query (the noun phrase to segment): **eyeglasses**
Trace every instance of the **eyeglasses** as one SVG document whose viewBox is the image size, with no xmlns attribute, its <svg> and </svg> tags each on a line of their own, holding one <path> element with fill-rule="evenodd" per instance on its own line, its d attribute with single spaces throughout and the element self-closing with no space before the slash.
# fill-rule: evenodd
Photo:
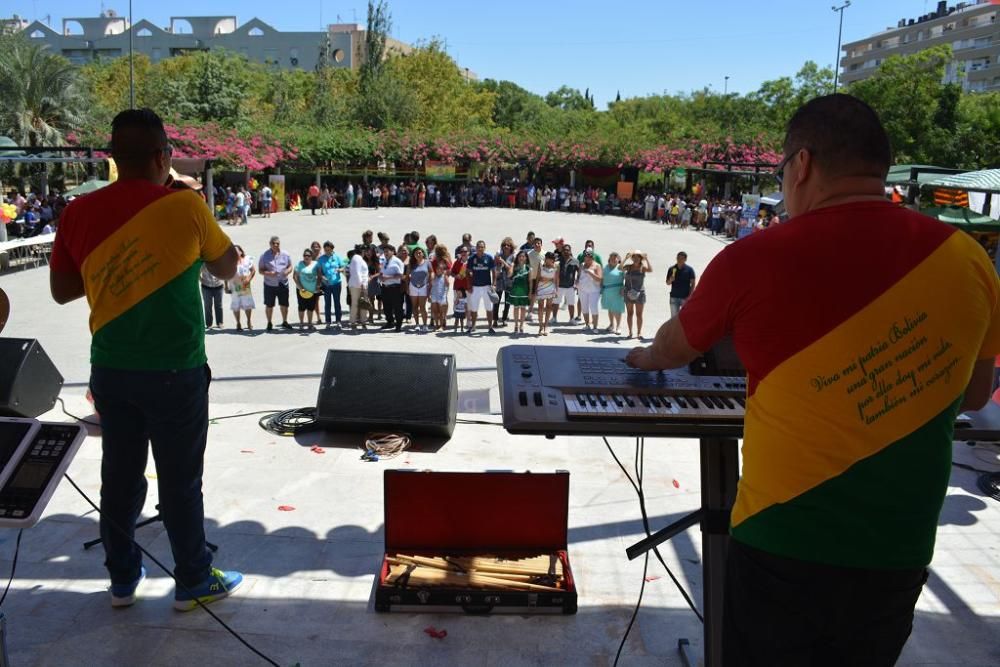
<svg viewBox="0 0 1000 667">
<path fill-rule="evenodd" d="M 311 258 L 312 256 L 312 254 L 310 253 L 304 253 L 303 257 L 306 258 Z"/>
<path fill-rule="evenodd" d="M 806 148 L 799 148 L 792 152 L 782 160 L 774 169 L 773 175 L 780 189 L 782 187 L 784 176 L 784 170 L 788 163 L 797 155 L 800 150 L 810 150 Z"/>
</svg>

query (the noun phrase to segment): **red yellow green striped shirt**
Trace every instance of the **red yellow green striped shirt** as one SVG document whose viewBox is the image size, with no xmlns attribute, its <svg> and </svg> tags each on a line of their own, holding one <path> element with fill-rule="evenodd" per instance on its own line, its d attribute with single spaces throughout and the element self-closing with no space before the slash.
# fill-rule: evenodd
<svg viewBox="0 0 1000 667">
<path fill-rule="evenodd" d="M 879 568 L 916 568 L 930 563 L 938 518 L 949 478 L 954 420 L 976 361 L 1000 354 L 1000 287 L 997 274 L 984 251 L 972 238 L 944 224 L 883 201 L 846 204 L 814 211 L 727 247 L 712 262 L 679 316 L 689 343 L 702 351 L 729 332 L 749 374 L 742 475 L 731 519 L 732 538 L 777 555 L 844 566 Z"/>
<path fill-rule="evenodd" d="M 94 366 L 122 369 L 151 370 L 190 369 L 206 363 L 203 314 L 198 278 L 202 262 L 216 260 L 230 248 L 230 241 L 199 196 L 191 190 L 173 190 L 141 180 L 120 181 L 73 201 L 63 212 L 53 248 L 51 271 L 80 273 L 90 308 L 91 361 Z"/>
</svg>

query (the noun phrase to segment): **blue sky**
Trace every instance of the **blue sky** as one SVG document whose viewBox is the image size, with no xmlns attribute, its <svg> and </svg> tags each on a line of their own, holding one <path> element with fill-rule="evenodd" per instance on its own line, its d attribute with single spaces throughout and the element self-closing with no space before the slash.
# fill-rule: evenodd
<svg viewBox="0 0 1000 667">
<path fill-rule="evenodd" d="M 721 91 L 727 83 L 730 92 L 749 93 L 766 80 L 794 74 L 807 59 L 829 66 L 835 62 L 838 21 L 830 0 L 717 0 L 713 2 L 670 0 L 634 0 L 628 2 L 601 0 L 390 0 L 394 36 L 408 43 L 437 36 L 445 41 L 453 58 L 483 78 L 507 79 L 541 95 L 564 84 L 594 93 L 600 109 L 620 91 L 623 97 L 711 88 Z M 236 15 L 241 24 L 255 16 L 281 30 L 319 30 L 324 23 L 365 21 L 367 0 L 307 0 L 216 2 L 173 0 L 167 2 L 133 1 L 134 20 L 145 18 L 165 27 L 173 15 Z M 935 10 L 936 0 L 854 0 L 844 14 L 844 42 L 862 38 L 896 24 L 901 17 L 911 18 Z M 17 13 L 30 19 L 50 17 L 51 25 L 58 30 L 64 17 L 96 16 L 105 7 L 127 15 L 127 1 L 14 0 L 5 4 L 4 14 Z"/>
</svg>

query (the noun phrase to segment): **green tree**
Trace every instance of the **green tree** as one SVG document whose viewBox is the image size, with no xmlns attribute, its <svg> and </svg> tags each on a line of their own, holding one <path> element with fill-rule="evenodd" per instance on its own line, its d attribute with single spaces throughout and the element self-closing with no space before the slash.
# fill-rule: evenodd
<svg viewBox="0 0 1000 667">
<path fill-rule="evenodd" d="M 942 82 L 946 66 L 952 59 L 951 45 L 940 45 L 906 56 L 889 56 L 873 75 L 850 85 L 849 92 L 869 103 L 879 114 L 889 136 L 897 163 L 934 161 L 934 142 L 927 139 L 933 134 L 935 116 L 938 111 L 944 89 Z"/>
<path fill-rule="evenodd" d="M 112 119 L 118 112 L 129 108 L 129 87 L 130 75 L 128 58 L 123 57 L 107 60 L 96 60 L 80 68 L 80 73 L 90 101 L 90 121 L 95 127 L 108 128 Z M 134 59 L 134 81 L 136 106 L 140 108 L 151 105 L 148 92 L 148 80 L 152 66 L 149 59 L 145 54 L 137 53 Z"/>
<path fill-rule="evenodd" d="M 418 99 L 397 73 L 385 68 L 386 39 L 391 28 L 391 14 L 385 0 L 369 0 L 365 42 L 365 56 L 359 71 L 359 88 L 352 115 L 362 126 L 377 129 L 408 127 L 418 115 Z"/>
<path fill-rule="evenodd" d="M 67 132 L 82 127 L 86 121 L 87 99 L 84 86 L 77 68 L 64 58 L 38 45 L 29 44 L 21 38 L 4 38 L 0 53 L 0 135 L 7 135 L 20 145 L 39 146 L 63 144 Z"/>
<path fill-rule="evenodd" d="M 594 105 L 592 101 L 589 97 L 589 88 L 587 96 L 576 89 L 564 85 L 558 89 L 547 94 L 545 100 L 549 106 L 562 109 L 568 111 L 590 111 L 594 110 Z"/>
<path fill-rule="evenodd" d="M 376 83 L 382 74 L 386 53 L 386 39 L 392 27 L 391 13 L 385 0 L 369 0 L 368 4 L 364 59 L 360 67 L 360 73 L 361 85 L 363 89 Z"/>
<path fill-rule="evenodd" d="M 794 77 L 782 77 L 764 82 L 756 92 L 748 96 L 766 107 L 767 122 L 775 129 L 783 130 L 793 113 L 803 104 L 813 98 L 828 94 L 832 91 L 834 72 L 830 67 L 820 68 L 814 61 L 807 61 Z"/>
<path fill-rule="evenodd" d="M 467 81 L 456 63 L 443 49 L 441 42 L 433 40 L 427 44 L 416 48 L 411 53 L 392 57 L 387 63 L 387 70 L 395 74 L 414 95 L 417 103 L 412 126 L 417 130 L 448 131 L 492 126 L 495 94 L 487 90 L 475 87 Z"/>
<path fill-rule="evenodd" d="M 542 97 L 530 92 L 510 81 L 487 79 L 475 85 L 480 89 L 493 94 L 494 98 L 492 117 L 495 125 L 512 130 L 521 130 L 538 127 L 543 121 L 543 117 L 556 112 L 547 105 Z"/>
</svg>

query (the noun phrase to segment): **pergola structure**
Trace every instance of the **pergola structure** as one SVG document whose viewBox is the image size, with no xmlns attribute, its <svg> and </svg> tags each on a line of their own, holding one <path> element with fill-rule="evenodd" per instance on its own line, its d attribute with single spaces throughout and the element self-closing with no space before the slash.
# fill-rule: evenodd
<svg viewBox="0 0 1000 667">
<path fill-rule="evenodd" d="M 0 149 L 0 163 L 38 164 L 81 163 L 85 164 L 87 172 L 87 180 L 96 180 L 95 165 L 106 161 L 111 148 L 84 147 L 78 146 L 71 147 L 63 146 L 40 146 L 28 147 L 12 145 L 2 145 Z M 202 177 L 202 182 L 209 208 L 214 210 L 214 195 L 212 158 L 172 158 L 171 165 L 178 173 Z"/>
</svg>

